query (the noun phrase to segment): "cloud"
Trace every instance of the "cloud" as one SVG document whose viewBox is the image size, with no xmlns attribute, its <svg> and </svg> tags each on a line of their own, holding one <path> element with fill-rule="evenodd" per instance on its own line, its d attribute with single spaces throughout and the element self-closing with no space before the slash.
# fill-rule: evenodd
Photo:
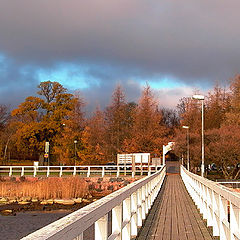
<svg viewBox="0 0 240 240">
<path fill-rule="evenodd" d="M 211 87 L 217 80 L 224 82 L 239 72 L 240 66 L 240 47 L 239 12 L 240 4 L 239 0 L 231 0 L 227 2 L 215 0 L 209 1 L 186 1 L 164 0 L 160 1 L 130 0 L 113 1 L 93 0 L 54 0 L 48 1 L 14 0 L 10 1 L 4 0 L 0 2 L 0 51 L 6 58 L 0 62 L 1 83 L 5 86 L 0 90 L 5 94 L 0 98 L 1 102 L 13 91 L 18 101 L 24 95 L 34 90 L 41 79 L 50 78 L 60 79 L 65 84 L 72 89 L 81 85 L 86 87 L 80 89 L 88 96 L 98 96 L 102 102 L 107 101 L 105 96 L 111 95 L 110 90 L 120 81 L 133 97 L 139 94 L 139 84 L 143 81 L 159 82 L 167 78 L 175 79 L 179 88 L 179 82 L 186 86 L 200 86 L 204 88 Z M 129 81 L 134 82 L 136 88 L 131 88 Z"/>
</svg>

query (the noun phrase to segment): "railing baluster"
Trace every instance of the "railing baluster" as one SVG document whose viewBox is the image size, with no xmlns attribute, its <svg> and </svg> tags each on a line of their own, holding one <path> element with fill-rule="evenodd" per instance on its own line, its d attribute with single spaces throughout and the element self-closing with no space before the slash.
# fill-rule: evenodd
<svg viewBox="0 0 240 240">
<path fill-rule="evenodd" d="M 137 219 L 138 217 L 137 222 L 137 226 L 140 227 L 142 226 L 142 219 L 143 221 L 142 212 L 142 188 L 141 188 L 137 190 L 137 203 L 138 201 L 137 208 L 138 206 L 137 213 Z"/>
<path fill-rule="evenodd" d="M 120 240 L 122 239 L 121 235 L 122 237 L 122 204 L 121 204 L 117 206 L 112 209 L 112 233 L 118 234 L 118 236 L 114 239 L 116 240 Z"/>
<path fill-rule="evenodd" d="M 131 201 L 129 196 L 128 198 L 126 198 L 123 202 L 123 225 L 126 225 L 124 226 L 123 226 L 122 235 L 122 239 L 126 240 L 130 240 L 131 236 L 131 220 L 130 222 L 131 218 Z"/>
<path fill-rule="evenodd" d="M 131 214 L 132 216 L 131 221 L 131 237 L 136 237 L 137 235 L 137 192 L 134 192 L 131 196 Z"/>
<path fill-rule="evenodd" d="M 219 196 L 219 202 L 220 220 L 219 218 L 220 224 L 220 240 L 230 239 L 229 238 L 227 229 L 228 219 L 228 204 L 226 199 L 224 199 L 220 194 Z"/>
<path fill-rule="evenodd" d="M 108 234 L 108 214 L 105 215 L 95 222 L 95 240 L 107 240 Z"/>
<path fill-rule="evenodd" d="M 237 206 L 233 205 L 230 201 L 230 226 L 231 240 L 235 240 L 236 239 L 235 236 L 237 235 L 239 238 L 240 226 L 240 210 Z"/>
</svg>

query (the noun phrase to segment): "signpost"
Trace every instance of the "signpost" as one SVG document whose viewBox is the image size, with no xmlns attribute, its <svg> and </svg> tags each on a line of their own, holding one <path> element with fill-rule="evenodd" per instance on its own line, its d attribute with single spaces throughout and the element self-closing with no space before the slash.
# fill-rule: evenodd
<svg viewBox="0 0 240 240">
<path fill-rule="evenodd" d="M 48 163 L 48 167 L 49 165 L 49 142 L 45 142 L 45 151 L 44 158 L 46 158 Z"/>
</svg>

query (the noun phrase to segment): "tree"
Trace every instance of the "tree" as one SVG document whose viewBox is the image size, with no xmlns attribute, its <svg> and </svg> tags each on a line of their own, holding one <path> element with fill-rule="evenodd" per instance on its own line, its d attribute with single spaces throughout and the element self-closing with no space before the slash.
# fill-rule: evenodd
<svg viewBox="0 0 240 240">
<path fill-rule="evenodd" d="M 39 88 L 38 94 L 42 97 L 35 97 L 31 96 L 26 98 L 24 102 L 20 104 L 18 108 L 12 111 L 13 120 L 18 126 L 15 136 L 16 141 L 16 145 L 19 151 L 24 150 L 28 152 L 36 158 L 44 152 L 44 146 L 46 141 L 50 142 L 51 148 L 51 152 L 54 153 L 54 147 L 57 138 L 61 135 L 63 128 L 63 123 L 69 119 L 70 119 L 77 105 L 77 100 L 72 94 L 66 93 L 66 89 L 60 84 L 56 82 L 47 81 L 39 84 L 38 88 Z"/>
<path fill-rule="evenodd" d="M 107 155 L 110 160 L 113 161 L 116 159 L 116 155 L 122 151 L 123 142 L 127 135 L 129 130 L 128 127 L 129 127 L 127 123 L 126 124 L 127 105 L 125 101 L 125 96 L 121 87 L 122 86 L 117 86 L 112 96 L 112 99 L 111 103 L 107 108 L 105 112 L 105 124 L 106 128 L 105 137 L 105 141 L 107 145 L 107 151 L 108 149 Z"/>
<path fill-rule="evenodd" d="M 207 142 L 208 142 L 206 150 L 208 154 L 207 155 L 210 161 L 215 163 L 220 166 L 225 179 L 238 179 L 240 176 L 240 168 L 238 167 L 240 156 L 240 126 L 235 124 L 230 126 L 223 126 L 217 130 L 216 128 L 208 131 L 207 136 Z"/>
<path fill-rule="evenodd" d="M 131 139 L 125 140 L 125 148 L 127 152 L 149 152 L 158 155 L 162 152 L 162 144 L 166 142 L 166 137 L 169 133 L 167 128 L 163 123 L 162 118 L 162 114 L 160 110 L 158 110 L 157 102 L 155 100 L 151 91 L 150 87 L 147 85 L 143 90 L 141 97 L 137 105 L 134 117 Z"/>
</svg>

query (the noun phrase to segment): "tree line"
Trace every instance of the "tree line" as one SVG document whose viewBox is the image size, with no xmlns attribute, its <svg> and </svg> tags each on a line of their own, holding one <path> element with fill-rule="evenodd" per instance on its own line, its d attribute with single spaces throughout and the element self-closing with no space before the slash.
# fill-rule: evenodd
<svg viewBox="0 0 240 240">
<path fill-rule="evenodd" d="M 0 157 L 3 164 L 9 164 L 9 159 L 17 159 L 19 162 L 27 159 L 36 160 L 43 157 L 46 142 L 50 142 L 50 164 L 61 164 L 70 165 L 75 163 L 80 164 L 104 164 L 111 161 L 116 162 L 116 153 L 149 152 L 156 157 L 160 157 L 162 153 L 162 145 L 173 139 L 177 125 L 179 124 L 179 119 L 175 110 L 168 109 L 159 107 L 159 103 L 155 99 L 151 89 L 148 85 L 142 90 L 141 96 L 137 102 L 127 102 L 124 91 L 120 85 L 116 87 L 112 95 L 111 101 L 107 107 L 102 110 L 98 106 L 91 116 L 86 115 L 86 105 L 84 100 L 79 92 L 72 94 L 58 82 L 47 81 L 39 83 L 38 88 L 37 95 L 28 97 L 15 109 L 10 112 L 6 106 L 0 104 Z"/>
<path fill-rule="evenodd" d="M 43 155 L 46 140 L 50 143 L 50 164 L 63 164 L 70 165 L 75 163 L 80 164 L 104 164 L 108 162 L 116 162 L 116 153 L 149 152 L 154 157 L 162 157 L 162 145 L 172 141 L 176 142 L 174 152 L 177 157 L 186 159 L 187 150 L 186 137 L 186 130 L 181 127 L 185 125 L 189 126 L 190 160 L 191 171 L 195 169 L 201 165 L 201 103 L 189 97 L 182 98 L 175 109 L 160 108 L 159 103 L 154 96 L 151 88 L 146 84 L 137 102 L 127 102 L 122 86 L 118 85 L 113 92 L 109 105 L 103 109 L 97 107 L 91 115 L 86 114 L 86 103 L 79 92 L 72 94 L 58 82 L 47 81 L 39 83 L 36 96 L 29 96 L 15 109 L 10 112 L 6 106 L 0 104 L 0 158 L 3 164 L 9 164 L 8 159 L 16 159 L 20 162 L 26 159 L 37 160 Z M 205 146 L 205 161 L 206 165 L 214 163 L 220 168 L 225 178 L 240 178 L 240 75 L 232 79 L 228 87 L 224 88 L 217 85 L 209 91 L 204 100 Z"/>
</svg>

